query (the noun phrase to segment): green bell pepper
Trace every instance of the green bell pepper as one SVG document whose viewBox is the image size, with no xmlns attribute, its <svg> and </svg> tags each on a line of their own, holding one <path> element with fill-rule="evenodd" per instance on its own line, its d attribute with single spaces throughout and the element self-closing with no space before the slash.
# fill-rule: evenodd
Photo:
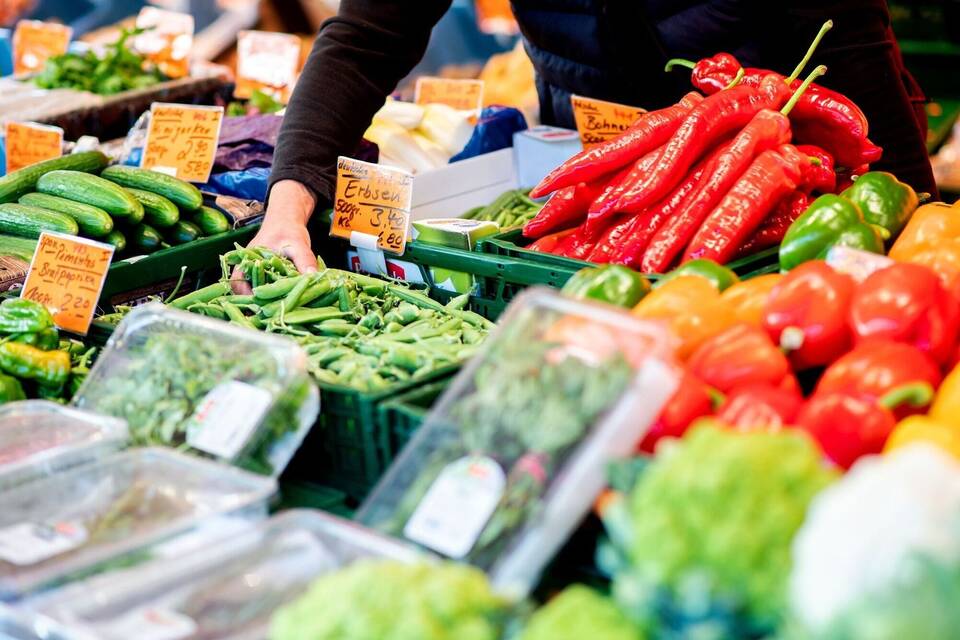
<svg viewBox="0 0 960 640">
<path fill-rule="evenodd" d="M 604 265 L 596 267 L 590 267 L 582 269 L 572 276 L 561 291 L 566 295 L 578 299 L 588 299 L 626 308 L 633 308 L 650 290 L 650 283 L 644 276 L 622 265 Z"/>
<path fill-rule="evenodd" d="M 0 333 L 34 333 L 43 331 L 54 326 L 53 318 L 47 309 L 43 306 L 30 300 L 22 298 L 11 298 L 3 301 L 0 305 Z"/>
<path fill-rule="evenodd" d="M 658 287 L 676 277 L 686 275 L 694 275 L 702 277 L 708 280 L 717 287 L 718 291 L 723 291 L 739 281 L 739 277 L 730 269 L 709 259 L 697 259 L 685 263 L 663 276 L 654 284 L 654 288 Z"/>
<path fill-rule="evenodd" d="M 866 222 L 882 227 L 892 236 L 896 236 L 903 228 L 919 204 L 918 196 L 911 186 L 899 181 L 891 172 L 867 172 L 856 179 L 852 186 L 843 191 L 840 195 L 850 200 L 859 206 Z"/>
<path fill-rule="evenodd" d="M 27 399 L 26 395 L 19 380 L 9 375 L 0 374 L 0 404 Z"/>
<path fill-rule="evenodd" d="M 817 198 L 804 213 L 791 224 L 780 246 L 779 255 L 781 269 L 787 271 L 805 262 L 824 258 L 833 246 L 843 246 L 880 254 L 884 252 L 882 235 L 877 226 L 866 222 L 858 206 L 846 198 L 832 194 L 826 194 Z"/>
</svg>

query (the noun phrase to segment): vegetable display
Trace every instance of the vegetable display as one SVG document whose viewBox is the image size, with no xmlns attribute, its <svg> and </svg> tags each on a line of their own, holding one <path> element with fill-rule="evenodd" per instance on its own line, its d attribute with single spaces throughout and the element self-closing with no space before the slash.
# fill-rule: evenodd
<svg viewBox="0 0 960 640">
<path fill-rule="evenodd" d="M 488 205 L 474 208 L 464 213 L 460 218 L 482 221 L 494 221 L 502 230 L 522 226 L 535 217 L 540 211 L 543 205 L 534 201 L 529 198 L 529 190 L 511 190 L 505 192 Z"/>
<path fill-rule="evenodd" d="M 534 614 L 523 630 L 519 640 L 580 640 L 587 637 L 593 640 L 641 640 L 640 630 L 634 626 L 610 599 L 585 586 L 574 585 L 567 588 Z"/>
</svg>

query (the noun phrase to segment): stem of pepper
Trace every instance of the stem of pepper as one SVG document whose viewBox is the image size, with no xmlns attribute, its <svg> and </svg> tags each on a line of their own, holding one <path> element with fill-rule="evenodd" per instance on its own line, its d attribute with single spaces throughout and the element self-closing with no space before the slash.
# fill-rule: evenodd
<svg viewBox="0 0 960 640">
<path fill-rule="evenodd" d="M 808 49 L 805 55 L 789 77 L 785 78 L 788 85 L 798 78 L 804 67 L 808 64 L 820 42 L 825 35 L 833 26 L 832 20 L 827 20 L 822 26 L 820 30 Z"/>
<path fill-rule="evenodd" d="M 673 67 L 678 66 L 685 67 L 690 69 L 694 69 L 697 64 L 692 61 L 688 60 L 679 58 L 669 59 L 664 68 L 664 71 L 667 72 L 671 71 Z"/>
<path fill-rule="evenodd" d="M 903 405 L 907 405 L 914 408 L 924 407 L 932 401 L 934 394 L 934 389 L 928 382 L 917 382 L 903 385 L 895 388 L 883 396 L 878 400 L 878 404 L 883 407 L 891 410 Z"/>
<path fill-rule="evenodd" d="M 735 76 L 725 88 L 724 86 L 724 90 L 730 89 L 734 87 L 740 83 L 745 75 L 745 71 L 742 66 L 737 72 Z"/>
<path fill-rule="evenodd" d="M 794 93 L 781 110 L 782 115 L 789 115 L 790 112 L 797 103 L 802 95 L 813 82 L 817 78 L 823 75 L 828 71 L 826 65 L 820 65 L 812 71 Z"/>
</svg>

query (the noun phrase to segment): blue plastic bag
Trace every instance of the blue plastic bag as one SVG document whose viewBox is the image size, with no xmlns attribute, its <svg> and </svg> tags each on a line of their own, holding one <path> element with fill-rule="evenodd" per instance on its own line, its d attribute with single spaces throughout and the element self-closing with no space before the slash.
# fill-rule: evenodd
<svg viewBox="0 0 960 640">
<path fill-rule="evenodd" d="M 507 148 L 512 146 L 513 134 L 528 128 L 525 118 L 521 111 L 511 107 L 491 106 L 483 109 L 472 136 L 462 151 L 450 159 L 451 163 Z"/>
<path fill-rule="evenodd" d="M 270 168 L 262 167 L 255 167 L 245 170 L 224 172 L 211 175 L 207 184 L 201 187 L 202 190 L 249 200 L 264 202 L 266 198 L 270 172 Z"/>
</svg>

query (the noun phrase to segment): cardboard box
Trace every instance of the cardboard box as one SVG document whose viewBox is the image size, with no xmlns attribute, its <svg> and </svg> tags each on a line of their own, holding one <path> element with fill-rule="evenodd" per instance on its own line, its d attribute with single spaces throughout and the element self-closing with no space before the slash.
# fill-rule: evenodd
<svg viewBox="0 0 960 640">
<path fill-rule="evenodd" d="M 488 204 L 505 191 L 517 188 L 513 149 L 507 148 L 447 165 L 439 169 L 414 176 L 412 200 L 412 221 L 431 218 L 457 217 L 471 208 Z"/>
</svg>

